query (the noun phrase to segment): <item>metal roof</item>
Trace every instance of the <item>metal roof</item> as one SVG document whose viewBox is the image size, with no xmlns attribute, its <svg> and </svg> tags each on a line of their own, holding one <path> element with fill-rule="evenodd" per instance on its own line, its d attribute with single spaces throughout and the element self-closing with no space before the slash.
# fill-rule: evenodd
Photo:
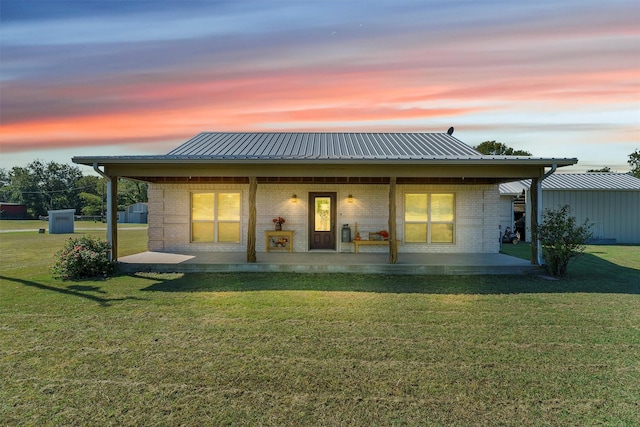
<svg viewBox="0 0 640 427">
<path fill-rule="evenodd" d="M 594 190 L 617 191 L 640 191 L 640 179 L 629 174 L 613 173 L 560 173 L 551 175 L 542 181 L 542 190 Z M 531 183 L 530 179 L 521 181 L 503 184 L 500 185 L 500 193 L 504 195 L 518 194 L 523 188 L 528 189 Z"/>
<path fill-rule="evenodd" d="M 568 189 L 573 190 L 640 190 L 640 179 L 636 178 L 629 174 L 609 173 L 583 173 L 579 174 L 553 174 L 547 178 L 542 183 L 542 188 L 548 190 L 564 190 Z"/>
<path fill-rule="evenodd" d="M 335 133 L 301 132 L 205 132 L 197 135 L 165 155 L 109 156 L 77 156 L 72 159 L 75 163 L 90 165 L 125 164 L 148 164 L 247 163 L 349 163 L 385 164 L 394 162 L 411 164 L 511 165 L 548 166 L 555 164 L 559 167 L 577 164 L 577 158 L 547 158 L 524 156 L 504 156 L 484 155 L 447 133 Z"/>
<path fill-rule="evenodd" d="M 277 159 L 281 160 L 310 159 L 344 160 L 363 159 L 409 159 L 471 157 L 482 156 L 479 152 L 448 134 L 434 133 L 325 133 L 269 132 L 247 133 L 216 133 L 206 132 L 198 135 L 168 153 L 167 156 L 179 156 L 233 159 Z"/>
<path fill-rule="evenodd" d="M 515 196 L 521 194 L 523 190 L 528 190 L 530 184 L 530 180 L 519 181 L 513 182 L 503 183 L 499 185 L 499 190 L 501 195 L 510 195 Z"/>
</svg>

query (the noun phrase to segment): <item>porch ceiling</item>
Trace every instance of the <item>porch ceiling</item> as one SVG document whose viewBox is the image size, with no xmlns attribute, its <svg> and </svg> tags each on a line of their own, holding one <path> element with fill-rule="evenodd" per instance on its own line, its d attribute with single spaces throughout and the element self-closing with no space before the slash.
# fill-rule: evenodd
<svg viewBox="0 0 640 427">
<path fill-rule="evenodd" d="M 304 164 L 282 164 L 264 163 L 250 164 L 242 163 L 210 164 L 202 163 L 190 164 L 186 163 L 172 164 L 109 164 L 105 166 L 105 173 L 110 176 L 124 177 L 151 182 L 248 182 L 248 177 L 253 176 L 259 177 L 259 182 L 288 183 L 330 183 L 363 184 L 388 183 L 390 177 L 397 177 L 399 184 L 413 183 L 417 184 L 430 183 L 465 183 L 478 184 L 507 182 L 539 177 L 544 174 L 545 165 L 536 162 L 512 163 L 504 162 L 496 164 L 492 163 L 406 164 L 391 163 L 387 164 L 335 164 L 331 163 L 310 165 Z"/>
<path fill-rule="evenodd" d="M 257 177 L 258 183 L 265 184 L 337 184 L 390 184 L 390 178 L 386 177 Z M 397 184 L 494 184 L 512 181 L 515 178 L 468 177 L 470 178 L 456 177 L 408 177 L 406 178 L 397 178 Z M 148 177 L 131 176 L 130 179 L 156 183 L 242 183 L 249 184 L 249 177 L 216 177 L 198 176 L 184 177 L 180 176 Z"/>
</svg>

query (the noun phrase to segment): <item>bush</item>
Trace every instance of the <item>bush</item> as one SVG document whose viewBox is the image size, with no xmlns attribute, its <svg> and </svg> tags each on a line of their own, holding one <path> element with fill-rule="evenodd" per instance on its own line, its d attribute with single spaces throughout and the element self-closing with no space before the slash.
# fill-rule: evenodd
<svg viewBox="0 0 640 427">
<path fill-rule="evenodd" d="M 538 228 L 538 237 L 542 246 L 546 269 L 554 276 L 562 276 L 566 275 L 569 261 L 573 258 L 579 256 L 584 252 L 586 242 L 592 235 L 590 230 L 591 224 L 587 220 L 581 225 L 577 225 L 576 218 L 569 215 L 570 213 L 570 207 L 566 205 L 557 210 L 552 210 L 546 209 L 543 213 L 543 219 L 542 223 Z"/>
<path fill-rule="evenodd" d="M 116 262 L 109 260 L 109 255 L 111 247 L 109 243 L 100 239 L 89 236 L 84 236 L 79 238 L 70 238 L 65 244 L 64 248 L 56 254 L 57 259 L 52 269 L 53 276 L 60 279 L 74 279 L 87 278 L 99 276 L 106 276 L 115 270 Z"/>
</svg>

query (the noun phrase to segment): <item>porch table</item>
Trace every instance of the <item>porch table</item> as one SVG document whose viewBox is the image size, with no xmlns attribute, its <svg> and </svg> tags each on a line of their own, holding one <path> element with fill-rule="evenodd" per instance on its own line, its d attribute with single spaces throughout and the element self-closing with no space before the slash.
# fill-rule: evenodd
<svg viewBox="0 0 640 427">
<path fill-rule="evenodd" d="M 265 230 L 266 252 L 269 253 L 271 249 L 288 249 L 289 253 L 293 253 L 293 238 L 294 230 L 282 230 L 278 231 L 274 230 Z M 281 242 L 281 246 L 278 245 L 280 241 Z M 270 244 L 273 243 L 273 246 Z"/>
</svg>

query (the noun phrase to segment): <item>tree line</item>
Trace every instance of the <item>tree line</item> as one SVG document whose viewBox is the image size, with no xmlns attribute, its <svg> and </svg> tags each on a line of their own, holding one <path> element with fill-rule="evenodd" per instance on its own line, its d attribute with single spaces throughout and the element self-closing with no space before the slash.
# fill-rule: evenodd
<svg viewBox="0 0 640 427">
<path fill-rule="evenodd" d="M 492 141 L 486 141 L 473 148 L 485 155 L 503 155 L 526 156 L 533 156 L 530 152 L 522 150 L 516 150 L 504 144 L 494 140 Z M 629 154 L 627 162 L 630 165 L 631 169 L 629 173 L 633 176 L 640 178 L 640 150 L 636 149 L 633 153 Z M 590 169 L 586 172 L 613 172 L 610 167 L 606 166 L 599 169 Z"/>
<path fill-rule="evenodd" d="M 75 209 L 76 214 L 92 216 L 104 216 L 106 208 L 106 178 L 90 175 L 83 175 L 79 167 L 53 162 L 46 163 L 40 160 L 36 160 L 23 167 L 14 167 L 8 170 L 0 167 L 0 201 L 26 205 L 29 217 L 34 218 L 47 215 L 49 210 L 64 209 Z M 147 183 L 125 179 L 120 179 L 118 183 L 118 193 L 117 198 L 118 210 L 124 210 L 125 207 L 135 203 L 147 201 Z"/>
</svg>

